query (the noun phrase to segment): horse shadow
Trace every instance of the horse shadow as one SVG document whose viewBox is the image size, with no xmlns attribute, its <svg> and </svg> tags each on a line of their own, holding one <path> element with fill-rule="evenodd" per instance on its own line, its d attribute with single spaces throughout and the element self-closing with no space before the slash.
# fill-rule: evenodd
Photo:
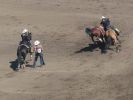
<svg viewBox="0 0 133 100">
<path fill-rule="evenodd" d="M 16 59 L 13 61 L 8 62 L 10 63 L 10 67 L 12 70 L 16 71 L 16 70 L 18 67 L 18 60 Z"/>
<path fill-rule="evenodd" d="M 99 48 L 100 49 L 102 54 L 107 52 L 105 48 L 105 44 L 98 42 L 96 43 L 90 44 L 89 43 L 87 47 L 82 48 L 74 53 L 78 53 L 87 52 L 92 52 L 96 49 Z"/>
<path fill-rule="evenodd" d="M 8 62 L 10 63 L 10 67 L 13 71 L 17 71 L 16 70 L 18 67 L 18 60 L 16 59 L 13 61 Z M 33 68 L 33 65 L 29 64 L 28 60 L 27 62 L 26 60 L 26 67 Z"/>
</svg>

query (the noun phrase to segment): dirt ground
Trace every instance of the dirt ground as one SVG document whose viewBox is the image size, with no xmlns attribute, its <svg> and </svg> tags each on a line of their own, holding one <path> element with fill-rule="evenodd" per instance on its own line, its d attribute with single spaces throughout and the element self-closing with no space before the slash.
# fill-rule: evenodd
<svg viewBox="0 0 133 100">
<path fill-rule="evenodd" d="M 133 52 L 133 33 L 132 29 L 133 23 L 133 1 L 131 0 L 0 0 L 0 56 L 0 100 L 133 100 Z M 102 15 L 107 16 L 111 19 L 112 24 L 119 28 L 122 32 L 120 36 L 122 43 L 121 51 L 118 53 L 109 50 L 107 54 L 101 54 L 98 48 L 91 52 L 88 49 L 88 44 L 91 43 L 90 38 L 85 34 L 84 29 L 98 24 Z M 16 72 L 11 69 L 13 63 L 16 58 L 16 51 L 18 44 L 20 40 L 20 33 L 24 28 L 28 28 L 32 32 L 33 36 L 33 40 L 40 40 L 43 45 L 44 49 L 44 56 L 46 64 L 43 68 L 32 68 L 29 66 L 23 70 Z"/>
</svg>

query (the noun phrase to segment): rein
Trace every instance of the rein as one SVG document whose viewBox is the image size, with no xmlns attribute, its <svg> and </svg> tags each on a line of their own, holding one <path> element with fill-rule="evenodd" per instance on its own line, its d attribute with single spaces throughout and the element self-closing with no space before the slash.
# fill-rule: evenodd
<svg viewBox="0 0 133 100">
<path fill-rule="evenodd" d="M 26 44 L 22 44 L 20 45 L 19 46 L 19 47 L 24 46 L 28 49 L 29 49 L 29 46 L 25 45 Z"/>
</svg>

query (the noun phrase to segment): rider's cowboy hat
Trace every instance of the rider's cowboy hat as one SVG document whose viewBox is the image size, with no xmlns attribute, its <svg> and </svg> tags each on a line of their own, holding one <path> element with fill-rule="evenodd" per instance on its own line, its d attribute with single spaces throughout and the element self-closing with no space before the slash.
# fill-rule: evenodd
<svg viewBox="0 0 133 100">
<path fill-rule="evenodd" d="M 35 47 L 36 46 L 40 44 L 40 41 L 36 40 L 34 43 Z"/>
<path fill-rule="evenodd" d="M 28 32 L 28 29 L 25 29 L 21 32 L 24 33 Z"/>
<path fill-rule="evenodd" d="M 101 19 L 105 19 L 107 17 L 103 16 L 102 15 Z"/>
</svg>

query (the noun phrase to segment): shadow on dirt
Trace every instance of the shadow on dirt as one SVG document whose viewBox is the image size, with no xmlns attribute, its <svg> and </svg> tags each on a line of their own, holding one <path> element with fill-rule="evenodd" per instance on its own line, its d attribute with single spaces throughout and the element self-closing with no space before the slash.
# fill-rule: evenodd
<svg viewBox="0 0 133 100">
<path fill-rule="evenodd" d="M 95 44 L 90 44 L 86 47 L 79 49 L 81 50 L 74 52 L 77 53 L 88 52 L 92 52 L 96 49 L 99 48 L 100 49 L 102 54 L 104 53 L 108 53 L 107 52 L 105 48 L 105 45 L 102 43 L 98 43 L 98 42 Z"/>
<path fill-rule="evenodd" d="M 27 64 L 26 63 L 26 67 L 33 68 L 33 65 Z"/>
<path fill-rule="evenodd" d="M 10 68 L 15 71 L 16 71 L 16 69 L 18 66 L 18 60 L 17 59 L 8 63 L 10 63 Z"/>
<path fill-rule="evenodd" d="M 17 71 L 16 70 L 18 67 L 18 60 L 17 59 L 8 63 L 10 63 L 10 67 L 13 71 Z M 33 65 L 30 65 L 28 61 L 26 61 L 26 67 L 33 68 Z"/>
</svg>

